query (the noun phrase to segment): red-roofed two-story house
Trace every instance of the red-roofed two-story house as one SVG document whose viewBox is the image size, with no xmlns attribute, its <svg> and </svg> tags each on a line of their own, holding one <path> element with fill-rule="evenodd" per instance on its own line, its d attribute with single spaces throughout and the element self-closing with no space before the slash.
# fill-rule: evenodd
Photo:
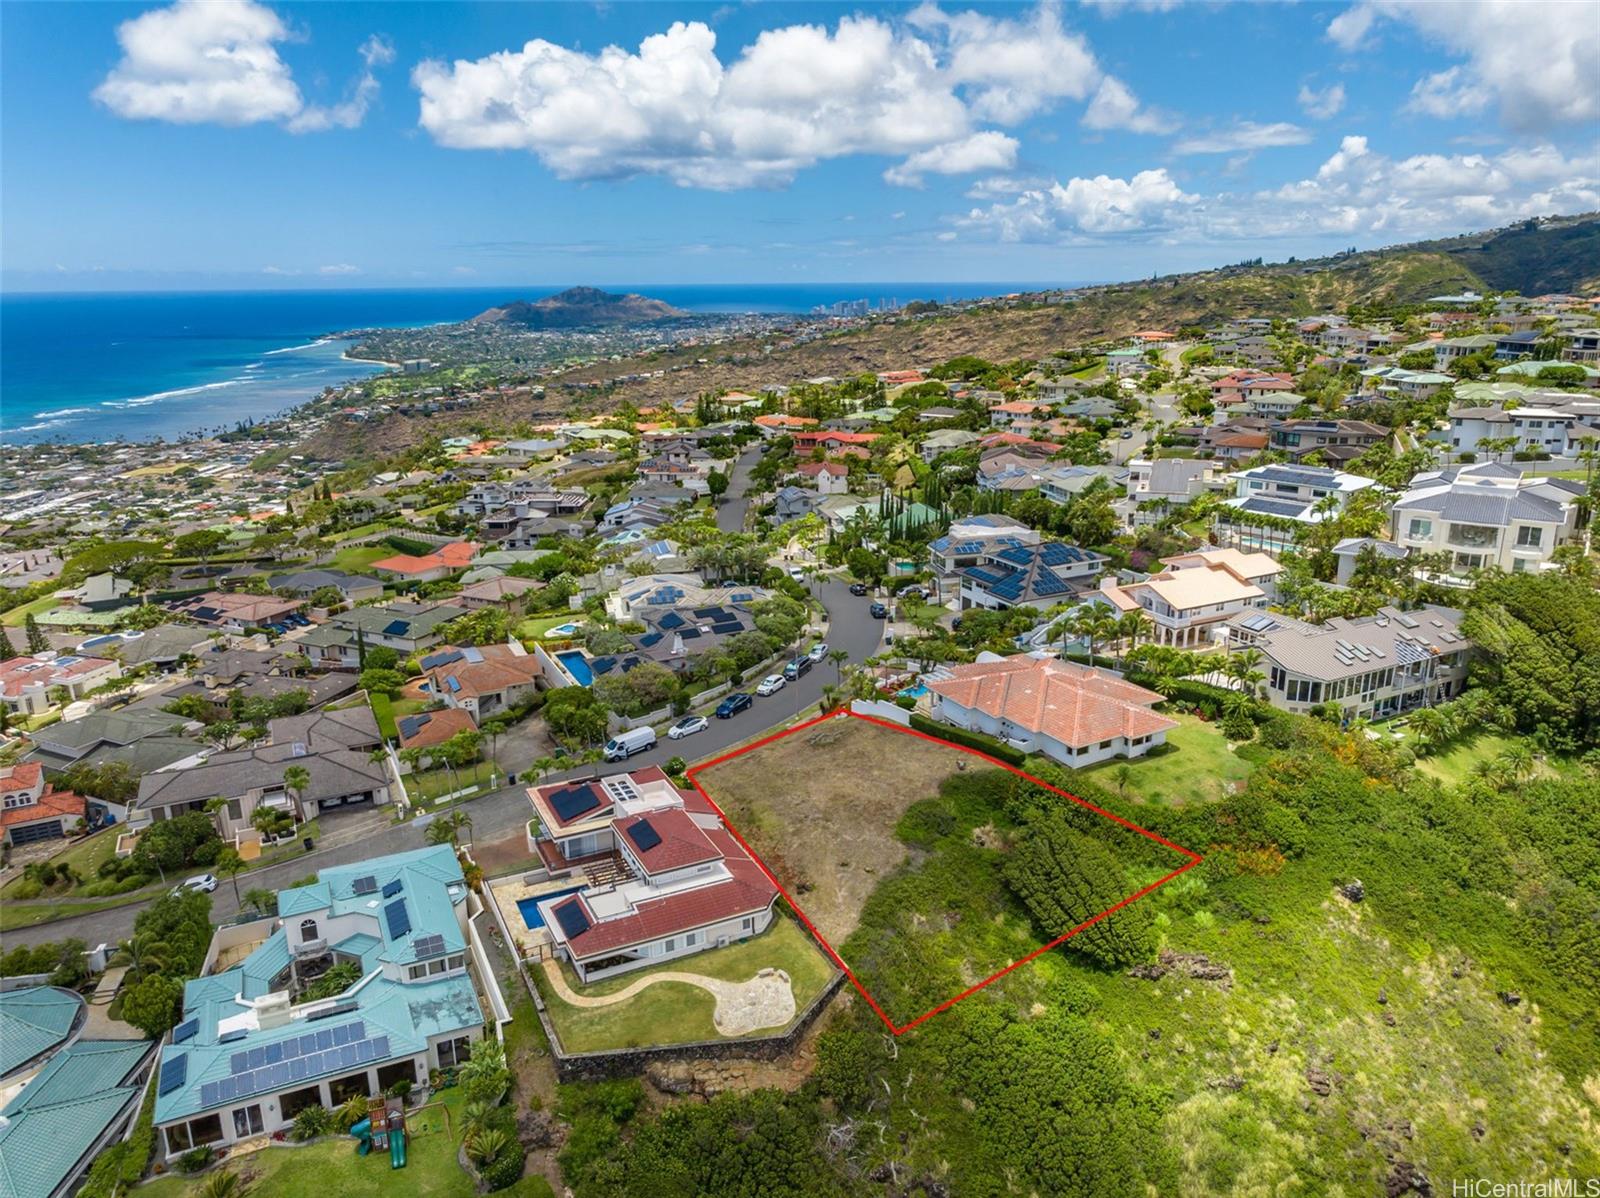
<svg viewBox="0 0 1600 1198">
<path fill-rule="evenodd" d="M 86 821 L 89 814 L 87 800 L 71 791 L 59 791 L 44 780 L 42 765 L 36 761 L 0 767 L 0 840 L 11 846 L 64 837 L 70 834 L 80 821 Z"/>
</svg>

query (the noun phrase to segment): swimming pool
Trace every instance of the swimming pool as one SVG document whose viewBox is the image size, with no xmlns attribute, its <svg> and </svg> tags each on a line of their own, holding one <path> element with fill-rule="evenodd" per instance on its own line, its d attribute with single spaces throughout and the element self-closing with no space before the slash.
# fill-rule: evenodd
<svg viewBox="0 0 1600 1198">
<path fill-rule="evenodd" d="M 532 931 L 545 926 L 545 922 L 538 908 L 539 903 L 577 893 L 582 890 L 582 886 L 516 900 L 516 905 L 526 926 Z"/>
<path fill-rule="evenodd" d="M 928 689 L 926 685 L 920 683 L 916 685 L 902 689 L 896 692 L 898 696 L 913 698 L 918 698 L 928 693 Z"/>
<path fill-rule="evenodd" d="M 556 639 L 570 637 L 578 630 L 579 624 L 569 622 L 550 628 L 543 633 L 543 637 Z"/>
<path fill-rule="evenodd" d="M 594 678 L 593 672 L 585 655 L 581 651 L 569 650 L 555 654 L 556 659 L 580 686 L 591 686 Z"/>
</svg>

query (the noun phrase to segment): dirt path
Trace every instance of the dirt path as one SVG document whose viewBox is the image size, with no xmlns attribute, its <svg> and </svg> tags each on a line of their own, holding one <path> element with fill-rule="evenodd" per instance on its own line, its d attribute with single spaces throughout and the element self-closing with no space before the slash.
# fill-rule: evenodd
<svg viewBox="0 0 1600 1198">
<path fill-rule="evenodd" d="M 543 963 L 546 976 L 561 999 L 572 1006 L 590 1008 L 608 1006 L 625 1001 L 656 982 L 673 981 L 696 986 L 712 994 L 716 1002 L 714 1025 L 723 1036 L 739 1036 L 761 1028 L 786 1025 L 793 1020 L 796 1010 L 790 979 L 783 970 L 763 970 L 747 982 L 737 983 L 681 971 L 664 971 L 639 980 L 611 995 L 581 996 L 569 988 L 557 960 L 547 958 Z"/>
</svg>

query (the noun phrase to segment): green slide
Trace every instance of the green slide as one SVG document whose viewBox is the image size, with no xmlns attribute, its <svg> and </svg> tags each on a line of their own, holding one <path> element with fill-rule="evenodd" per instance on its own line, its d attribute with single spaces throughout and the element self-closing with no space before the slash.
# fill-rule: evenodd
<svg viewBox="0 0 1600 1198">
<path fill-rule="evenodd" d="M 395 1129 L 388 1134 L 392 1169 L 404 1168 L 406 1164 L 406 1132 L 402 1129 Z"/>
</svg>

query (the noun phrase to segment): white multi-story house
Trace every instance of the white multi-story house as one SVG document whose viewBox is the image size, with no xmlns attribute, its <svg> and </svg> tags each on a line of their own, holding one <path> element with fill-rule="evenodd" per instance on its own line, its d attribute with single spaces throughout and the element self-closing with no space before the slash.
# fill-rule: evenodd
<svg viewBox="0 0 1600 1198">
<path fill-rule="evenodd" d="M 1230 507 L 1245 513 L 1273 515 L 1305 523 L 1316 523 L 1325 517 L 1320 508 L 1331 498 L 1334 502 L 1330 506 L 1335 514 L 1343 510 L 1355 494 L 1376 484 L 1372 479 L 1324 467 L 1270 464 L 1232 473 L 1227 476 L 1235 485 L 1235 497 L 1228 501 Z"/>
<path fill-rule="evenodd" d="M 947 534 L 933 541 L 929 547 L 929 563 L 939 575 L 950 576 L 977 564 L 989 553 L 997 549 L 1039 544 L 1042 538 L 1040 532 L 1011 517 L 997 514 L 981 514 L 956 519 L 952 523 Z"/>
<path fill-rule="evenodd" d="M 8 709 L 21 715 L 38 715 L 48 711 L 54 704 L 53 691 L 63 693 L 72 699 L 81 698 L 84 694 L 121 676 L 122 670 L 118 660 L 78 655 L 60 655 L 51 651 L 40 654 L 14 657 L 0 663 L 0 702 Z"/>
<path fill-rule="evenodd" d="M 1026 606 L 1044 609 L 1069 601 L 1089 591 L 1109 560 L 1103 554 L 1054 541 L 1037 544 L 993 545 L 983 550 L 976 564 L 961 571 L 960 609 L 983 608 L 997 610 Z"/>
<path fill-rule="evenodd" d="M 1419 474 L 1391 508 L 1391 530 L 1394 541 L 1414 553 L 1448 553 L 1450 560 L 1449 572 L 1459 576 L 1484 567 L 1520 572 L 1542 569 L 1556 547 L 1570 539 L 1576 531 L 1577 503 L 1583 492 L 1581 483 L 1545 477 L 1523 477 L 1517 469 L 1494 462 Z"/>
<path fill-rule="evenodd" d="M 1562 402 L 1509 407 L 1487 406 L 1457 407 L 1449 412 L 1449 444 L 1455 452 L 1482 452 L 1485 441 L 1515 438 L 1514 451 L 1543 451 L 1555 456 L 1571 456 L 1583 437 L 1600 435 L 1600 400 L 1564 396 Z"/>
<path fill-rule="evenodd" d="M 1178 722 L 1151 710 L 1163 696 L 1130 683 L 1111 673 L 1046 656 L 1020 655 L 1004 658 L 985 652 L 973 664 L 941 666 L 924 679 L 930 693 L 933 717 L 954 726 L 988 734 L 1029 752 L 1039 752 L 1067 766 L 1081 767 L 1118 757 L 1138 757 L 1165 743 L 1166 735 Z"/>
<path fill-rule="evenodd" d="M 1386 717 L 1419 706 L 1436 704 L 1457 695 L 1465 685 L 1472 643 L 1460 633 L 1461 611 L 1429 605 L 1408 613 L 1386 606 L 1373 616 L 1352 619 L 1337 617 L 1317 626 L 1275 613 L 1260 612 L 1235 616 L 1227 626 L 1233 647 L 1259 650 L 1267 677 L 1264 687 L 1269 702 L 1282 709 L 1302 713 L 1319 703 L 1337 703 L 1345 719 Z"/>
<path fill-rule="evenodd" d="M 1105 579 L 1094 598 L 1121 612 L 1141 611 L 1151 623 L 1150 639 L 1157 643 L 1191 648 L 1210 644 L 1216 631 L 1225 621 L 1246 610 L 1265 608 L 1269 597 L 1261 587 L 1239 576 L 1225 560 L 1204 560 L 1179 568 L 1166 570 L 1141 581 L 1117 584 Z M 1231 552 L 1246 560 L 1267 555 Z"/>
<path fill-rule="evenodd" d="M 582 874 L 586 885 L 555 887 L 536 904 L 543 924 L 535 940 L 569 962 L 585 983 L 759 935 L 771 925 L 778 889 L 726 828 L 712 806 L 697 792 L 679 790 L 659 767 L 529 788 L 527 792 L 535 817 L 529 839 L 553 878 Z"/>
</svg>

